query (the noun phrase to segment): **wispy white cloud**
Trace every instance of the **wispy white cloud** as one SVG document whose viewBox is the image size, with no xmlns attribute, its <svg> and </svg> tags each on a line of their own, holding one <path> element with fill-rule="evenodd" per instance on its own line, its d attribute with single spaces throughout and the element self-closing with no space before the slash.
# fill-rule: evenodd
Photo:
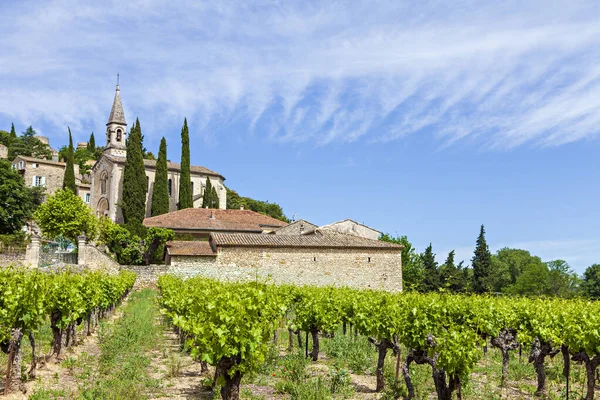
<svg viewBox="0 0 600 400">
<path fill-rule="evenodd" d="M 442 147 L 469 139 L 485 147 L 505 149 L 523 145 L 551 146 L 598 137 L 600 123 L 600 8 L 596 1 L 514 1 L 484 4 L 472 1 L 409 4 L 393 1 L 299 3 L 218 1 L 165 3 L 157 0 L 94 2 L 60 0 L 51 2 L 3 2 L 0 9 L 6 20 L 0 42 L 3 50 L 0 56 L 0 116 L 26 123 L 47 123 L 61 131 L 67 124 L 78 128 L 101 127 L 110 106 L 114 73 L 121 72 L 123 96 L 129 116 L 139 115 L 150 134 L 161 135 L 166 127 L 179 126 L 184 115 L 204 133 L 213 125 L 244 121 L 248 134 L 265 134 L 265 140 L 308 141 L 323 145 L 336 141 L 393 141 L 409 135 L 431 131 Z"/>
</svg>

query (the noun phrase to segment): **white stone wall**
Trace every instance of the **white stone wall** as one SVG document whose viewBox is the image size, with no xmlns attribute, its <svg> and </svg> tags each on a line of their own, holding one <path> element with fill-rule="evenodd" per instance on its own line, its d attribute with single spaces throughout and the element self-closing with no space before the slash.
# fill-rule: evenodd
<svg viewBox="0 0 600 400">
<path fill-rule="evenodd" d="M 363 237 L 374 240 L 378 240 L 380 232 L 350 220 L 346 220 L 338 222 L 325 226 L 335 230 L 342 233 Z"/>
</svg>

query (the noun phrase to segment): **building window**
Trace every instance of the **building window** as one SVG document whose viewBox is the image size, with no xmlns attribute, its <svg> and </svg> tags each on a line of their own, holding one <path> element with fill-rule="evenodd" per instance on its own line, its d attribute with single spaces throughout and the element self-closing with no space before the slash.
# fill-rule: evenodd
<svg viewBox="0 0 600 400">
<path fill-rule="evenodd" d="M 32 179 L 32 186 L 36 187 L 40 187 L 45 186 L 45 177 L 41 176 L 33 176 Z"/>
<path fill-rule="evenodd" d="M 191 192 L 193 196 L 194 193 L 194 182 L 191 182 Z"/>
<path fill-rule="evenodd" d="M 150 177 L 146 176 L 146 192 L 150 191 L 149 190 L 149 178 Z"/>
<path fill-rule="evenodd" d="M 313 261 L 316 262 L 317 260 L 317 258 L 315 257 L 313 257 Z"/>
<path fill-rule="evenodd" d="M 37 163 L 33 163 L 32 166 L 32 168 L 38 168 L 39 166 L 39 164 Z"/>
<path fill-rule="evenodd" d="M 101 184 L 101 194 L 106 194 L 107 188 L 107 184 L 108 176 L 106 172 L 107 171 L 104 171 L 101 176 L 101 180 L 100 178 Z"/>
<path fill-rule="evenodd" d="M 84 197 L 84 202 L 86 203 L 90 203 L 90 194 L 88 193 L 86 193 Z"/>
<path fill-rule="evenodd" d="M 368 261 L 370 264 L 371 260 L 371 257 L 368 257 Z"/>
<path fill-rule="evenodd" d="M 172 179 L 169 179 L 168 182 L 168 191 L 170 197 L 172 194 Z"/>
<path fill-rule="evenodd" d="M 121 129 L 118 129 L 117 132 L 116 139 L 119 143 L 120 142 L 122 137 L 122 133 Z"/>
</svg>

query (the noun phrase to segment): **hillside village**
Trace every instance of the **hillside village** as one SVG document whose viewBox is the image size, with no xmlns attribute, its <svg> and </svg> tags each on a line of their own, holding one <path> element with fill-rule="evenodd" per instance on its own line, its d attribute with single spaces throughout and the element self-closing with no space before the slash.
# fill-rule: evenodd
<svg viewBox="0 0 600 400">
<path fill-rule="evenodd" d="M 166 185 L 168 193 L 168 206 L 163 213 L 153 213 L 152 203 L 156 186 L 160 185 L 158 160 L 143 159 L 143 176 L 135 176 L 135 181 L 146 181 L 143 206 L 143 227 L 173 231 L 172 239 L 156 245 L 163 253 L 154 255 L 152 262 L 167 265 L 162 271 L 187 277 L 200 276 L 238 280 L 250 280 L 260 276 L 278 283 L 346 286 L 384 289 L 394 291 L 402 291 L 401 252 L 402 246 L 378 240 L 382 232 L 349 219 L 321 226 L 303 220 L 287 222 L 240 207 L 236 209 L 227 209 L 227 192 L 222 175 L 203 166 L 188 165 L 187 190 L 191 195 L 191 202 L 187 208 L 181 206 L 181 192 L 186 184 L 182 179 L 182 164 L 167 162 Z M 128 135 L 136 130 L 136 124 L 128 131 L 118 84 L 106 126 L 106 142 L 98 158 L 84 162 L 87 168 L 83 172 L 76 163 L 72 165 L 75 177 L 74 193 L 88 206 L 97 218 L 106 218 L 114 223 L 127 226 L 124 216 L 124 183 L 127 163 Z M 12 168 L 22 175 L 26 186 L 43 188 L 45 197 L 52 196 L 64 187 L 67 162 L 59 160 L 58 151 L 49 147 L 50 159 L 18 155 L 12 161 Z M 92 250 L 93 236 L 89 244 L 78 241 L 79 253 L 77 264 L 95 268 L 114 263 L 111 245 L 101 244 L 96 250 Z M 24 262 L 39 267 L 42 253 L 40 240 L 35 239 L 28 247 Z M 150 281 L 159 276 L 152 267 L 135 269 Z M 29 231 L 35 236 L 41 233 L 36 225 L 30 224 Z M 89 148 L 89 143 L 79 142 L 77 149 Z M 206 203 L 208 196 L 213 196 L 213 202 L 209 207 Z M 48 139 L 37 137 L 43 144 L 49 145 Z M 131 261 L 116 256 L 117 263 Z M 133 237 L 129 244 L 136 247 Z"/>
</svg>

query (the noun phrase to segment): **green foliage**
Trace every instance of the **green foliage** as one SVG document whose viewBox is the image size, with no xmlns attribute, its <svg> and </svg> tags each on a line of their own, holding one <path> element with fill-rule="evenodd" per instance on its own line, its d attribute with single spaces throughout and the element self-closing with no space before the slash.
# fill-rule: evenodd
<svg viewBox="0 0 600 400">
<path fill-rule="evenodd" d="M 96 146 L 95 139 L 93 131 L 90 135 L 87 146 L 87 151 L 92 154 L 94 153 L 96 149 Z"/>
<path fill-rule="evenodd" d="M 276 203 L 272 203 L 265 201 L 256 200 L 248 197 L 242 197 L 234 190 L 226 188 L 227 200 L 226 209 L 238 209 L 242 206 L 246 209 L 254 211 L 285 222 L 291 222 L 284 214 L 281 206 Z"/>
<path fill-rule="evenodd" d="M 132 233 L 124 226 L 115 223 L 107 217 L 100 219 L 99 236 L 99 240 L 108 247 L 110 252 L 114 254 L 118 263 L 125 265 L 147 265 L 153 262 L 162 262 L 162 257 L 165 243 L 174 238 L 174 234 L 172 230 L 161 228 L 151 228 L 147 230 L 145 236 L 141 237 Z"/>
<path fill-rule="evenodd" d="M 68 127 L 69 136 L 69 140 L 68 151 L 66 161 L 65 173 L 64 175 L 62 188 L 70 190 L 77 195 L 77 188 L 75 179 L 74 164 L 74 150 L 72 136 L 70 129 Z"/>
<path fill-rule="evenodd" d="M 209 178 L 207 176 L 203 197 L 202 208 L 219 208 L 219 199 L 216 190 L 212 184 Z"/>
<path fill-rule="evenodd" d="M 14 126 L 13 124 L 11 131 L 8 147 L 8 156 L 11 161 L 17 156 L 20 155 L 48 159 L 52 156 L 49 146 L 40 141 L 36 136 L 37 132 L 30 125 L 18 138 L 14 130 Z"/>
<path fill-rule="evenodd" d="M 189 208 L 193 207 L 193 196 L 191 187 L 190 164 L 190 158 L 189 135 L 187 123 L 187 119 L 184 119 L 184 123 L 182 128 L 181 135 L 182 150 L 181 157 L 181 166 L 179 186 L 179 197 L 178 208 L 181 209 Z"/>
<path fill-rule="evenodd" d="M 585 295 L 591 298 L 596 299 L 600 299 L 600 264 L 593 264 L 585 270 L 583 277 L 583 291 Z"/>
<path fill-rule="evenodd" d="M 56 238 L 60 236 L 67 238 L 76 244 L 78 236 L 84 234 L 91 239 L 95 238 L 97 234 L 98 220 L 93 214 L 91 209 L 84 203 L 82 199 L 69 190 L 59 190 L 53 196 L 49 196 L 45 203 L 39 206 L 34 215 L 34 219 L 46 237 L 51 238 Z"/>
<path fill-rule="evenodd" d="M 139 121 L 138 119 L 131 130 L 127 141 L 126 158 L 123 176 L 122 203 L 120 204 L 122 211 L 125 224 L 132 234 L 142 236 L 146 233 L 142 224 L 146 213 L 146 201 L 147 185 L 142 147 L 142 133 Z"/>
<path fill-rule="evenodd" d="M 492 269 L 491 256 L 487 243 L 486 243 L 484 226 L 482 224 L 473 257 L 471 263 L 473 270 L 473 288 L 474 292 L 479 293 L 490 292 L 492 289 L 492 277 L 493 273 Z"/>
<path fill-rule="evenodd" d="M 168 174 L 167 157 L 167 147 L 166 140 L 163 136 L 161 140 L 158 156 L 158 160 L 156 164 L 156 171 L 152 194 L 151 207 L 151 216 L 155 216 L 167 213 L 169 212 Z"/>
<path fill-rule="evenodd" d="M 435 260 L 435 255 L 432 250 L 432 244 L 430 243 L 423 254 L 421 256 L 422 265 L 423 265 L 424 276 L 422 288 L 425 292 L 431 291 L 435 291 L 441 287 L 441 280 L 440 271 L 438 267 L 438 264 Z"/>
<path fill-rule="evenodd" d="M 30 188 L 26 187 L 22 177 L 18 171 L 14 170 L 9 162 L 5 160 L 0 160 L 0 204 L 3 204 L 0 208 L 0 234 L 11 234 L 21 229 L 30 218 L 37 207 L 40 195 L 40 188 Z"/>
</svg>

